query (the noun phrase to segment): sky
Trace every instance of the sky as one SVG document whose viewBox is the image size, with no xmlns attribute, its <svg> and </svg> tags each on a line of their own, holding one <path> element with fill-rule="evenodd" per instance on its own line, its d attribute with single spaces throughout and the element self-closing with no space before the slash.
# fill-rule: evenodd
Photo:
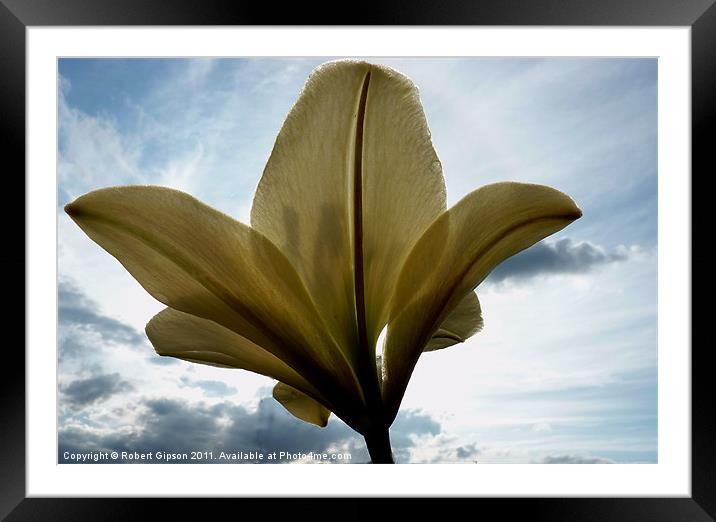
<svg viewBox="0 0 716 522">
<path fill-rule="evenodd" d="M 417 85 L 446 182 L 449 206 L 483 184 L 508 180 L 546 184 L 569 194 L 584 212 L 581 220 L 501 264 L 477 289 L 485 323 L 483 330 L 462 344 L 421 355 L 390 433 L 396 460 L 403 463 L 657 463 L 657 64 L 656 59 L 372 58 L 409 76 Z M 310 463 L 309 452 L 351 456 L 342 462 L 368 462 L 363 439 L 333 415 L 325 429 L 298 421 L 270 397 L 274 380 L 245 371 L 210 367 L 157 356 L 143 331 L 147 321 L 165 307 L 148 295 L 115 259 L 94 243 L 62 212 L 63 205 L 91 190 L 114 185 L 153 184 L 180 189 L 247 224 L 253 195 L 281 124 L 312 68 L 334 57 L 317 58 L 183 59 L 60 59 L 58 82 L 58 460 L 72 463 L 66 454 L 97 451 L 157 452 L 230 451 L 285 452 L 282 463 Z"/>
</svg>

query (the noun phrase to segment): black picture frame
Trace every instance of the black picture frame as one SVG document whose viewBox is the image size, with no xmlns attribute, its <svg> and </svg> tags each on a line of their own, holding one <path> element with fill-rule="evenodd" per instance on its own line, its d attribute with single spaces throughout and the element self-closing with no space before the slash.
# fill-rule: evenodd
<svg viewBox="0 0 716 522">
<path fill-rule="evenodd" d="M 691 30 L 692 131 L 692 184 L 714 172 L 709 160 L 713 147 L 709 138 L 716 128 L 716 0 L 511 0 L 387 1 L 361 4 L 360 9 L 344 13 L 301 2 L 286 3 L 279 9 L 271 3 L 217 0 L 190 1 L 132 0 L 0 0 L 0 130 L 5 168 L 5 217 L 10 223 L 5 229 L 6 246 L 0 262 L 9 276 L 4 286 L 17 285 L 15 296 L 20 294 L 21 278 L 12 275 L 21 271 L 28 277 L 25 253 L 25 230 L 16 225 L 18 215 L 25 215 L 25 164 L 25 31 L 28 26 L 137 25 L 450 25 L 690 26 Z M 553 498 L 449 499 L 451 511 L 445 512 L 445 500 L 407 499 L 288 499 L 281 502 L 252 499 L 128 499 L 26 498 L 25 354 L 14 339 L 3 346 L 0 402 L 0 516 L 12 520 L 124 520 L 148 518 L 151 508 L 161 509 L 161 517 L 185 519 L 239 503 L 243 513 L 257 508 L 273 518 L 302 514 L 334 517 L 340 511 L 342 519 L 362 519 L 390 509 L 399 509 L 402 518 L 414 511 L 426 516 L 453 513 L 462 508 L 478 517 L 493 512 L 504 518 L 528 517 L 543 520 L 681 520 L 690 521 L 713 520 L 716 515 L 716 391 L 708 362 L 711 343 L 692 343 L 692 423 L 691 498 Z M 6 326 L 21 324 L 25 308 L 7 299 Z M 703 208 L 692 201 L 692 228 L 701 227 Z"/>
</svg>

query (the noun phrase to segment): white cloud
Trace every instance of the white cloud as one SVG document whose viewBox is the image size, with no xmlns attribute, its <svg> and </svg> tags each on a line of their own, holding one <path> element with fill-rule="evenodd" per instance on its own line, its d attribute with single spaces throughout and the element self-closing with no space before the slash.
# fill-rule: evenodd
<svg viewBox="0 0 716 522">
<path fill-rule="evenodd" d="M 121 179 L 123 184 L 145 183 L 146 179 L 142 173 L 139 164 L 142 153 L 142 143 L 131 136 L 126 136 L 119 132 L 115 121 L 109 116 L 92 116 L 68 105 L 66 97 L 71 85 L 68 79 L 62 78 L 60 82 L 59 103 L 59 124 L 60 146 L 58 165 L 58 177 L 60 185 L 65 193 L 74 198 L 87 191 L 115 184 Z"/>
</svg>

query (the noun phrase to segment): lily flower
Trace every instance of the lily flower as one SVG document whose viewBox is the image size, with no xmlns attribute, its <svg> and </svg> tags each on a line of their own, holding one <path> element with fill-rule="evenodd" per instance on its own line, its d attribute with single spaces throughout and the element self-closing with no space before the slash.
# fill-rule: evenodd
<svg viewBox="0 0 716 522">
<path fill-rule="evenodd" d="M 474 290 L 499 263 L 580 218 L 582 212 L 566 194 L 546 186 L 511 182 L 495 183 L 473 191 L 448 210 L 441 164 L 433 147 L 417 88 L 407 77 L 390 68 L 361 61 L 335 61 L 315 68 L 282 126 L 254 197 L 249 227 L 181 192 L 157 186 L 120 186 L 93 191 L 68 204 L 64 209 L 89 237 L 116 258 L 151 295 L 168 307 L 149 321 L 145 331 L 158 354 L 204 364 L 252 371 L 278 380 L 272 395 L 290 412 L 302 420 L 324 427 L 332 412 L 364 437 L 373 463 L 393 462 L 388 434 L 420 354 L 461 343 L 482 328 L 480 304 Z M 381 358 L 376 356 L 376 341 L 387 326 Z"/>
</svg>

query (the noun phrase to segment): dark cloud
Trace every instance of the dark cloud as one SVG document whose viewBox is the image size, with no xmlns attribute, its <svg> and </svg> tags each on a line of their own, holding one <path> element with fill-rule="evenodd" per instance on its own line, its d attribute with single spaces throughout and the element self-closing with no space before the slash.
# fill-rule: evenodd
<svg viewBox="0 0 716 522">
<path fill-rule="evenodd" d="M 183 375 L 180 380 L 183 386 L 197 388 L 201 389 L 207 397 L 221 397 L 234 394 L 237 392 L 236 388 L 228 385 L 222 381 L 210 380 L 200 380 L 194 381 Z"/>
<path fill-rule="evenodd" d="M 539 463 L 550 464 L 613 464 L 614 460 L 593 456 L 584 456 L 565 454 L 560 455 L 551 455 L 543 458 Z"/>
<path fill-rule="evenodd" d="M 66 385 L 60 387 L 64 400 L 74 407 L 79 407 L 95 403 L 104 401 L 113 395 L 119 393 L 132 390 L 132 386 L 127 382 L 121 379 L 118 373 L 100 375 L 84 379 L 75 380 Z"/>
<path fill-rule="evenodd" d="M 103 342 L 120 343 L 131 345 L 137 345 L 145 343 L 145 336 L 134 328 L 108 316 L 101 314 L 98 310 L 98 305 L 87 297 L 71 283 L 64 281 L 58 285 L 58 317 L 60 328 L 67 330 L 74 329 L 97 334 Z M 75 337 L 60 343 L 60 357 L 76 355 L 82 347 Z"/>
<path fill-rule="evenodd" d="M 60 325 L 58 333 L 58 352 L 60 361 L 62 362 L 68 359 L 74 359 L 79 357 L 83 354 L 91 353 L 93 345 L 82 336 L 81 332 L 77 332 L 75 328 Z"/>
<path fill-rule="evenodd" d="M 427 454 L 417 458 L 417 462 L 424 463 L 478 463 L 478 456 L 482 454 L 476 443 L 457 445 L 455 443 L 458 439 L 454 436 L 443 434 L 430 441 L 432 451 L 428 451 Z"/>
<path fill-rule="evenodd" d="M 410 410 L 400 412 L 402 413 L 395 420 L 390 430 L 391 443 L 393 447 L 395 459 L 399 461 L 406 461 L 409 457 L 409 450 L 414 444 L 414 437 L 420 435 L 436 435 L 440 433 L 440 424 L 428 416 L 419 412 Z"/>
<path fill-rule="evenodd" d="M 467 445 L 456 448 L 456 455 L 458 459 L 463 460 L 473 459 L 477 457 L 481 453 L 474 442 L 471 444 Z"/>
<path fill-rule="evenodd" d="M 325 428 L 319 428 L 296 419 L 270 397 L 260 401 L 256 410 L 250 411 L 241 406 L 225 402 L 214 405 L 198 404 L 190 405 L 174 399 L 143 400 L 142 412 L 132 426 L 132 431 L 119 430 L 103 436 L 92 430 L 85 430 L 73 425 L 59 431 L 59 462 L 73 462 L 64 452 L 81 453 L 107 451 L 149 453 L 164 452 L 191 455 L 191 451 L 210 451 L 217 455 L 221 450 L 228 453 L 245 452 L 263 453 L 264 459 L 257 462 L 273 462 L 266 460 L 268 453 L 284 451 L 289 455 L 315 453 L 339 454 L 349 452 L 353 463 L 369 462 L 369 458 L 362 437 L 339 420 L 333 418 Z M 426 415 L 413 411 L 400 412 L 391 430 L 391 435 L 396 461 L 407 462 L 410 450 L 416 443 L 416 436 L 438 434 L 441 426 Z M 291 462 L 293 458 L 279 456 L 277 462 Z M 189 459 L 179 459 L 178 462 L 196 462 Z"/>
<path fill-rule="evenodd" d="M 585 273 L 598 266 L 626 260 L 628 256 L 626 249 L 619 249 L 609 252 L 588 243 L 574 243 L 567 237 L 554 242 L 541 242 L 527 249 L 508 259 L 498 266 L 487 278 L 485 282 L 498 283 L 508 279 L 526 279 L 537 275 L 563 273 Z"/>
</svg>

